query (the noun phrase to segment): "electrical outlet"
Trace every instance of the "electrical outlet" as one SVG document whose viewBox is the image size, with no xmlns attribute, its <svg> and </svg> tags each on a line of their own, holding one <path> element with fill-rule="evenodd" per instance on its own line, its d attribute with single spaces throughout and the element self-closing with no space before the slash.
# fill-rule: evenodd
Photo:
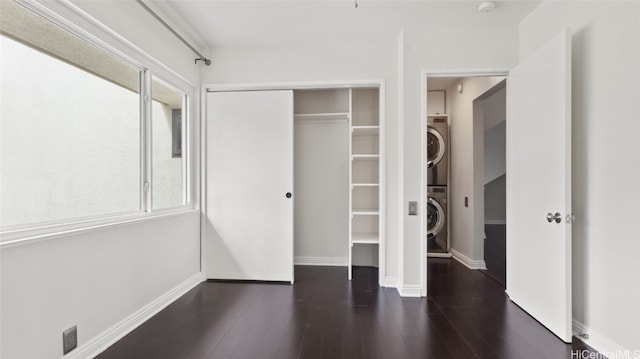
<svg viewBox="0 0 640 359">
<path fill-rule="evenodd" d="M 63 354 L 66 354 L 71 351 L 77 347 L 77 326 L 73 326 L 63 332 Z"/>
</svg>

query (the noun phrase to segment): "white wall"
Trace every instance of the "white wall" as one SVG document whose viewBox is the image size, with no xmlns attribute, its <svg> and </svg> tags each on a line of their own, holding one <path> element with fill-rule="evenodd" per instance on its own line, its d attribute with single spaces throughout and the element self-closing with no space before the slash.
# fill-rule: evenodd
<svg viewBox="0 0 640 359">
<path fill-rule="evenodd" d="M 506 184 L 505 168 L 506 164 L 506 122 L 504 121 L 488 130 L 484 133 L 484 191 L 484 223 L 504 223 L 506 220 Z"/>
<path fill-rule="evenodd" d="M 480 261 L 484 260 L 482 234 L 484 230 L 484 224 L 482 220 L 483 206 L 482 200 L 483 192 L 482 185 L 478 186 L 475 179 L 480 178 L 479 182 L 483 185 L 484 171 L 483 163 L 475 163 L 477 153 L 482 153 L 483 149 L 484 129 L 483 117 L 477 113 L 474 119 L 474 100 L 483 94 L 501 81 L 504 77 L 471 77 L 461 79 L 448 88 L 447 95 L 449 106 L 450 136 L 450 196 L 448 205 L 450 222 L 450 238 L 451 248 L 469 258 L 473 260 Z M 457 87 L 458 83 L 463 85 L 463 92 L 458 94 Z M 468 197 L 468 207 L 465 207 L 465 197 Z"/>
<path fill-rule="evenodd" d="M 486 184 L 484 192 L 484 224 L 506 224 L 506 176 L 503 175 Z"/>
<path fill-rule="evenodd" d="M 520 28 L 520 58 L 525 57 L 564 28 L 572 28 L 573 126 L 572 130 L 573 176 L 572 186 L 573 208 L 577 219 L 573 226 L 573 317 L 587 328 L 590 338 L 587 342 L 600 351 L 625 348 L 631 350 L 640 349 L 640 288 L 637 284 L 639 241 L 637 226 L 640 170 L 638 133 L 640 128 L 637 85 L 640 78 L 640 2 L 544 2 L 529 16 L 522 21 Z"/>
<path fill-rule="evenodd" d="M 484 128 L 484 183 L 487 183 L 504 174 L 506 169 L 506 87 L 503 87 L 482 101 Z"/>
<path fill-rule="evenodd" d="M 339 123 L 328 120 L 322 121 L 296 120 L 294 127 L 294 212 L 294 262 L 303 264 L 318 263 L 341 265 L 348 263 L 349 178 L 349 125 L 346 120 Z"/>
<path fill-rule="evenodd" d="M 484 153 L 484 223 L 505 223 L 506 219 L 506 123 L 506 85 L 481 101 L 484 125 L 484 137 L 483 141 Z"/>
<path fill-rule="evenodd" d="M 494 93 L 493 93 L 484 100 L 484 129 L 485 131 L 489 130 L 495 126 L 498 125 L 506 120 L 506 84 L 504 88 L 503 86 Z"/>
<path fill-rule="evenodd" d="M 505 174 L 506 170 L 506 122 L 504 121 L 489 129 L 484 131 L 484 184 L 488 183 Z M 485 112 L 485 119 L 487 118 Z"/>
<path fill-rule="evenodd" d="M 78 352 L 111 328 L 183 283 L 190 283 L 200 270 L 200 216 L 197 210 L 143 221 L 100 228 L 1 247 L 1 288 L 0 300 L 1 358 L 54 358 L 62 356 L 61 331 L 78 324 Z M 146 14 L 129 8 L 131 4 L 123 2 L 82 3 L 88 13 L 98 16 L 132 41 L 130 45 L 122 44 L 106 30 L 84 19 L 61 3 L 53 2 L 46 5 L 58 10 L 106 42 L 114 44 L 121 51 L 135 60 L 148 63 L 152 71 L 179 87 L 197 88 L 199 71 L 194 65 L 191 53 Z M 197 126 L 197 98 L 193 98 L 193 106 L 190 110 Z M 192 184 L 197 199 L 198 175 L 196 171 Z M 136 45 L 148 52 L 154 60 L 139 52 Z M 199 163 L 196 153 L 193 163 Z M 171 67 L 171 72 L 161 63 Z M 198 147 L 196 142 L 190 151 Z"/>
<path fill-rule="evenodd" d="M 396 43 L 383 42 L 327 43 L 293 47 L 282 46 L 266 47 L 224 47 L 212 49 L 212 57 L 215 65 L 203 69 L 202 83 L 283 82 L 310 81 L 338 81 L 384 79 L 387 93 L 386 102 L 386 181 L 387 191 L 386 204 L 387 208 L 386 229 L 387 246 L 386 267 L 387 274 L 380 273 L 381 277 L 398 277 L 398 214 L 399 194 L 398 128 L 396 97 L 397 90 Z"/>
<path fill-rule="evenodd" d="M 62 332 L 76 324 L 78 328 L 78 343 L 80 347 L 180 284 L 199 271 L 199 213 L 195 211 L 181 215 L 161 218 L 140 223 L 117 226 L 111 228 L 86 232 L 2 249 L 1 257 L 2 287 L 2 349 L 0 354 L 4 358 L 56 358 L 62 356 Z"/>
</svg>

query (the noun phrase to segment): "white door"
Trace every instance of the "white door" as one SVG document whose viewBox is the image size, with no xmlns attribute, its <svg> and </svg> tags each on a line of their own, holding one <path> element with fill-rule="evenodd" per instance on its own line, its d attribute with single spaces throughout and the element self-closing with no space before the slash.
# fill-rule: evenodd
<svg viewBox="0 0 640 359">
<path fill-rule="evenodd" d="M 206 272 L 209 279 L 282 281 L 293 281 L 293 199 L 291 195 L 293 188 L 293 91 L 249 91 L 245 92 L 212 92 L 207 94 L 206 151 Z"/>
<path fill-rule="evenodd" d="M 507 83 L 507 183 L 507 292 L 511 300 L 521 307 L 565 342 L 571 342 L 572 297 L 571 292 L 571 225 L 566 216 L 572 212 L 571 201 L 571 34 L 567 31 L 560 34 L 522 62 L 510 72 Z"/>
</svg>

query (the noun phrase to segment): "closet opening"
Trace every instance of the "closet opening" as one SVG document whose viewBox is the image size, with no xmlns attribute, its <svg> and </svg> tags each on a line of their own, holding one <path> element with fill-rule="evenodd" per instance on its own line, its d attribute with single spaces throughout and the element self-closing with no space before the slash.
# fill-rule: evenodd
<svg viewBox="0 0 640 359">
<path fill-rule="evenodd" d="M 203 232 L 206 247 L 205 266 L 208 279 L 295 282 L 293 265 L 332 266 L 348 267 L 346 279 L 351 279 L 354 266 L 378 267 L 380 285 L 385 277 L 384 135 L 383 84 L 374 81 L 358 83 L 312 84 L 219 85 L 207 87 L 206 110 L 206 203 L 204 207 L 208 220 Z M 246 203 L 251 203 L 252 210 L 247 210 Z"/>
<path fill-rule="evenodd" d="M 380 97 L 378 88 L 339 88 L 335 89 L 303 89 L 294 91 L 294 214 L 294 264 L 302 265 L 348 266 L 348 278 L 351 279 L 353 266 L 380 267 L 381 239 L 381 165 L 380 118 L 379 107 Z"/>
</svg>

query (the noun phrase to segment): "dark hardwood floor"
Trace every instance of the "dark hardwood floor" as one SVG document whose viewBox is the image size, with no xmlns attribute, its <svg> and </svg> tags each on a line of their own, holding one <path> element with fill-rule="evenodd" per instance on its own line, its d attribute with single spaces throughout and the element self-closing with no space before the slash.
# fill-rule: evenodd
<svg viewBox="0 0 640 359">
<path fill-rule="evenodd" d="M 332 358 L 439 358 L 465 358 L 572 359 L 571 350 L 592 350 L 576 338 L 572 346 L 565 344 L 508 300 L 500 284 L 479 272 L 469 270 L 454 260 L 429 258 L 429 298 L 401 298 L 395 289 L 377 286 L 377 269 L 357 266 L 352 282 L 346 281 L 346 267 L 296 267 L 296 285 L 278 284 L 205 282 L 195 288 L 98 356 L 102 359 L 151 358 Z"/>
</svg>

